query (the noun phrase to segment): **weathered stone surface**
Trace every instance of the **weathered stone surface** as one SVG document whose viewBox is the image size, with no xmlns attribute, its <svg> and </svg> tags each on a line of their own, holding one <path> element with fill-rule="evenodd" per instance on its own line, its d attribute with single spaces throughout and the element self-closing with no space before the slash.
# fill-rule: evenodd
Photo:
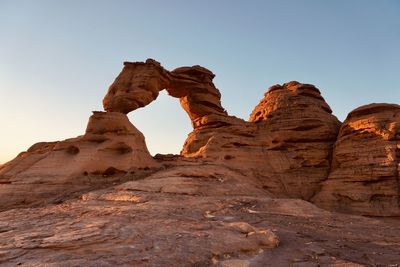
<svg viewBox="0 0 400 267">
<path fill-rule="evenodd" d="M 149 59 L 144 62 L 124 62 L 124 68 L 110 87 L 106 95 L 103 100 L 103 106 L 106 111 L 119 112 L 126 114 L 138 108 L 146 106 L 158 97 L 159 91 L 165 88 L 169 81 L 169 74 L 156 60 Z"/>
<path fill-rule="evenodd" d="M 0 170 L 0 210 L 23 206 L 28 206 L 46 202 L 56 201 L 64 196 L 87 189 L 91 189 L 109 184 L 127 174 L 131 171 L 148 168 L 156 168 L 160 165 L 151 157 L 146 147 L 144 137 L 129 121 L 126 115 L 116 112 L 95 112 L 90 118 L 85 135 L 59 142 L 41 143 L 36 144 L 5 165 Z"/>
<path fill-rule="evenodd" d="M 339 211 L 358 214 L 378 216 L 400 216 L 400 114 L 400 106 L 392 104 L 370 104 L 356 109 L 350 113 L 341 127 L 334 151 L 332 165 L 328 180 L 323 185 L 322 190 L 316 197 L 314 201 L 322 207 Z"/>
<path fill-rule="evenodd" d="M 263 188 L 279 197 L 303 198 L 309 201 L 319 189 L 321 181 L 325 180 L 328 175 L 332 150 L 341 123 L 331 114 L 331 110 L 320 94 L 319 90 L 313 86 L 296 82 L 291 82 L 286 84 L 272 86 L 251 114 L 249 123 L 234 117 L 226 116 L 223 120 L 219 114 L 217 120 L 218 122 L 226 121 L 225 125 L 215 127 L 212 123 L 206 124 L 211 126 L 193 130 L 184 144 L 182 155 L 190 157 L 200 157 L 214 160 L 241 170 L 249 176 L 258 177 L 262 184 Z M 205 118 L 212 118 L 212 115 Z"/>
<path fill-rule="evenodd" d="M 221 95 L 212 82 L 214 74 L 201 66 L 183 67 L 169 72 L 153 59 L 145 62 L 127 63 L 103 100 L 106 112 L 95 112 L 90 119 L 84 135 L 58 142 L 37 143 L 10 162 L 0 167 L 0 265 L 13 266 L 285 266 L 397 266 L 399 257 L 400 237 L 398 221 L 386 218 L 380 220 L 329 212 L 303 200 L 310 200 L 327 209 L 366 215 L 383 216 L 399 215 L 400 127 L 400 106 L 385 104 L 366 105 L 351 112 L 339 131 L 340 124 L 318 90 L 312 85 L 293 82 L 271 87 L 246 121 L 227 114 L 220 102 Z M 144 137 L 129 121 L 125 114 L 154 101 L 162 88 L 178 99 L 191 119 L 194 130 L 189 134 L 180 155 L 158 155 L 151 157 L 146 147 Z"/>
<path fill-rule="evenodd" d="M 209 115 L 217 115 L 225 117 L 227 114 L 221 104 L 220 100 L 221 96 L 219 91 L 215 86 L 212 81 L 215 75 L 207 69 L 200 66 L 193 66 L 191 67 L 183 67 L 175 69 L 171 73 L 172 79 L 167 89 L 168 92 L 171 96 L 179 98 L 181 106 L 188 114 L 192 122 L 193 128 L 197 128 L 206 125 L 210 125 L 205 122 L 203 118 Z M 219 121 L 214 121 L 212 125 L 219 124 Z"/>
<path fill-rule="evenodd" d="M 332 111 L 321 95 L 319 90 L 313 85 L 309 84 L 303 84 L 295 81 L 291 81 L 282 85 L 276 84 L 278 85 L 271 86 L 265 94 L 264 97 L 251 113 L 249 121 L 254 122 L 258 122 L 265 121 L 277 116 L 282 117 L 289 110 L 297 113 L 290 116 L 306 117 L 310 114 L 300 114 L 300 112 L 305 112 L 310 113 L 324 111 L 328 114 L 332 114 Z"/>
<path fill-rule="evenodd" d="M 129 181 L 113 187 L 91 191 L 57 205 L 50 204 L 37 208 L 13 209 L 0 213 L 0 265 L 9 266 L 206 266 L 229 266 L 247 263 L 251 266 L 335 266 L 378 265 L 389 266 L 398 263 L 400 232 L 395 222 L 385 222 L 372 219 L 326 212 L 304 201 L 289 199 L 273 199 L 250 189 L 250 185 L 244 190 L 230 186 L 231 179 L 221 183 L 218 178 L 227 179 L 232 175 L 241 176 L 229 170 L 212 165 L 195 164 L 198 168 L 172 168 L 139 181 Z M 171 182 L 178 174 L 197 183 L 188 191 L 188 183 Z M 176 189 L 154 190 L 157 186 L 161 189 L 171 184 Z M 197 174 L 204 165 L 207 170 Z M 209 171 L 217 177 L 208 177 Z"/>
<path fill-rule="evenodd" d="M 157 98 L 160 90 L 166 89 L 169 95 L 179 98 L 181 105 L 188 115 L 192 122 L 193 127 L 196 128 L 212 123 L 214 125 L 223 125 L 225 123 L 215 119 L 221 117 L 222 121 L 228 115 L 221 105 L 220 100 L 221 96 L 219 91 L 215 86 L 212 81 L 215 75 L 207 69 L 197 65 L 190 67 L 181 67 L 170 72 L 166 70 L 156 61 L 150 58 L 145 62 L 125 62 L 123 69 L 111 86 L 103 100 L 103 104 L 105 111 L 114 111 L 126 114 L 138 108 L 146 106 Z M 214 116 L 212 122 L 206 119 L 209 114 Z"/>
<path fill-rule="evenodd" d="M 186 157 L 201 158 L 218 162 L 222 165 L 231 166 L 243 172 L 248 176 L 257 177 L 261 183 L 261 187 L 279 197 L 287 197 L 311 200 L 320 189 L 323 181 L 327 179 L 331 168 L 333 145 L 336 141 L 340 124 L 316 87 L 312 85 L 295 82 L 272 86 L 250 115 L 249 122 L 228 115 L 221 105 L 219 92 L 212 82 L 214 75 L 211 71 L 199 66 L 183 67 L 170 72 L 164 70 L 158 62 L 149 59 L 146 63 L 134 63 L 141 68 L 135 67 L 124 73 L 124 80 L 131 80 L 131 88 L 136 88 L 139 83 L 143 90 L 158 92 L 164 86 L 171 96 L 179 98 L 182 106 L 190 117 L 194 129 L 185 142 L 181 154 Z M 374 193 L 361 192 L 365 190 L 374 191 L 373 183 L 364 184 L 360 191 L 363 197 L 356 197 L 358 203 L 366 200 L 368 195 L 375 195 L 373 203 L 388 203 L 395 208 L 399 193 L 393 193 L 386 200 Z M 316 198 L 323 206 L 332 208 L 340 202 L 330 197 L 323 200 Z M 135 90 L 125 91 L 131 97 L 126 97 L 128 102 L 135 98 Z M 382 171 L 392 173 L 393 166 L 381 167 Z M 394 188 L 394 179 L 390 182 L 386 179 L 386 188 Z M 144 72 L 153 74 L 152 79 L 142 79 Z M 376 124 L 386 123 L 378 116 Z M 156 98 L 155 97 L 143 102 L 143 106 Z M 369 113 L 381 112 L 374 107 Z M 363 113 L 363 109 L 352 114 Z M 337 204 L 325 204 L 330 201 Z M 384 148 L 379 144 L 378 150 Z M 109 91 L 108 96 L 113 98 Z M 349 211 L 354 209 L 349 207 Z"/>
<path fill-rule="evenodd" d="M 273 139 L 266 149 L 279 152 L 281 161 L 273 164 L 281 167 L 269 176 L 277 177 L 283 185 L 278 191 L 286 192 L 289 197 L 301 198 L 309 200 L 319 189 L 321 181 L 325 180 L 329 172 L 332 149 L 338 133 L 340 123 L 336 117 L 331 114 L 331 109 L 322 97 L 318 89 L 312 85 L 290 82 L 285 84 L 272 86 L 251 114 L 250 121 L 259 124 L 261 135 L 269 135 Z M 271 155 L 266 161 L 270 161 L 277 156 Z"/>
</svg>

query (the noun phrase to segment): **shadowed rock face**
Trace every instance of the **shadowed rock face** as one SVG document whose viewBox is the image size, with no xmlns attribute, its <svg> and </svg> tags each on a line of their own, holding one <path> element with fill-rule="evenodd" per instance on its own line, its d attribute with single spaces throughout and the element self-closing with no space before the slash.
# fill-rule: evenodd
<svg viewBox="0 0 400 267">
<path fill-rule="evenodd" d="M 381 216 L 400 216 L 400 210 L 400 127 L 400 106 L 392 104 L 370 104 L 356 109 L 350 113 L 341 127 L 334 151 L 332 165 L 328 179 L 323 185 L 321 192 L 317 195 L 314 201 L 322 207 L 335 210 L 366 215 Z"/>
</svg>

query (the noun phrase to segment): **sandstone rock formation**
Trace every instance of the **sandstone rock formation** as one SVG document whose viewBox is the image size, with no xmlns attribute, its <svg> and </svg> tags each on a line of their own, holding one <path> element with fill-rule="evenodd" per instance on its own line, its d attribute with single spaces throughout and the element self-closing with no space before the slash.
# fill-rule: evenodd
<svg viewBox="0 0 400 267">
<path fill-rule="evenodd" d="M 278 197 L 284 197 L 299 198 L 309 200 L 319 190 L 321 182 L 327 178 L 330 166 L 330 160 L 334 143 L 341 123 L 331 114 L 331 110 L 322 97 L 318 89 L 311 85 L 301 84 L 297 82 L 291 82 L 281 86 L 277 85 L 271 87 L 251 114 L 249 122 L 226 116 L 225 121 L 229 120 L 229 124 L 219 127 L 205 127 L 192 131 L 185 143 L 182 152 L 184 156 L 208 158 L 233 167 L 259 179 L 262 187 Z"/>
<path fill-rule="evenodd" d="M 278 191 L 287 191 L 287 196 L 309 200 L 319 189 L 321 181 L 327 178 L 329 170 L 332 151 L 340 125 L 339 121 L 332 113 L 331 109 L 322 97 L 319 90 L 312 85 L 290 82 L 281 86 L 277 85 L 271 87 L 260 102 L 255 108 L 250 116 L 250 122 L 255 122 L 262 130 L 262 135 L 267 133 L 273 138 L 267 150 L 277 151 L 280 155 L 280 168 L 270 175 L 285 186 Z M 270 161 L 277 156 L 272 155 L 265 161 Z"/>
<path fill-rule="evenodd" d="M 143 141 L 133 140 L 130 134 L 124 139 L 121 134 L 127 129 L 144 139 L 121 113 L 126 114 L 155 100 L 160 90 L 166 89 L 170 95 L 179 99 L 183 108 L 191 119 L 194 130 L 189 135 L 180 154 L 185 157 L 214 162 L 222 167 L 228 167 L 237 172 L 244 174 L 243 181 L 252 176 L 257 187 L 277 197 L 298 198 L 313 201 L 324 207 L 337 210 L 372 215 L 388 215 L 397 214 L 399 197 L 396 172 L 398 163 L 397 154 L 397 139 L 380 139 L 379 135 L 373 141 L 373 145 L 366 145 L 373 151 L 380 151 L 364 165 L 357 165 L 361 174 L 352 174 L 354 158 L 345 159 L 348 167 L 338 167 L 342 147 L 352 147 L 352 153 L 356 155 L 372 155 L 369 150 L 364 151 L 361 145 L 357 147 L 358 137 L 337 141 L 334 158 L 332 163 L 333 146 L 336 141 L 340 124 L 315 86 L 296 82 L 272 86 L 252 112 L 248 122 L 227 114 L 220 101 L 221 96 L 219 91 L 212 82 L 214 74 L 201 66 L 183 67 L 170 71 L 166 70 L 155 60 L 149 59 L 145 62 L 125 62 L 123 70 L 110 87 L 103 101 L 104 108 L 108 113 L 96 113 L 92 119 L 98 122 L 90 124 L 84 136 L 60 142 L 36 144 L 27 152 L 0 169 L 0 179 L 10 186 L 17 185 L 19 180 L 25 177 L 44 177 L 58 164 L 66 162 L 62 167 L 57 169 L 62 177 L 73 177 L 79 174 L 100 174 L 109 173 L 122 175 L 128 173 L 130 168 L 156 168 L 157 164 L 149 155 Z M 379 133 L 388 128 L 393 132 L 397 131 L 397 114 L 392 119 L 379 115 L 385 109 L 373 107 L 367 112 L 356 110 L 348 117 L 357 120 L 357 114 L 363 115 L 362 121 L 372 121 Z M 359 183 L 357 188 L 350 186 L 347 193 L 341 190 L 358 175 L 363 176 L 363 184 Z M 104 129 L 96 130 L 102 122 L 114 133 L 110 138 Z M 87 143 L 95 144 L 90 152 L 86 152 Z M 382 181 L 378 183 L 364 182 L 368 180 Z M 380 172 L 370 166 L 378 166 Z M 347 120 L 342 129 L 347 129 Z M 320 194 L 322 183 L 325 187 Z M 360 131 L 356 131 L 354 136 L 358 136 Z"/>
<path fill-rule="evenodd" d="M 190 67 L 183 67 L 175 69 L 171 73 L 172 78 L 167 90 L 171 96 L 179 98 L 181 106 L 188 114 L 192 122 L 193 128 L 198 128 L 205 125 L 221 126 L 225 124 L 222 123 L 217 120 L 210 121 L 205 118 L 211 115 L 215 117 L 225 117 L 227 113 L 222 106 L 220 101 L 221 97 L 219 90 L 215 86 L 212 81 L 215 75 L 207 69 L 199 66 L 194 66 Z"/>
<path fill-rule="evenodd" d="M 314 201 L 322 207 L 345 212 L 376 216 L 400 216 L 400 106 L 392 104 L 370 104 L 356 109 L 350 113 L 341 127 L 334 151 L 331 170 L 327 181 L 323 183 L 322 189 Z"/>
<path fill-rule="evenodd" d="M 96 112 L 90 117 L 85 135 L 58 142 L 45 142 L 35 144 L 25 152 L 20 153 L 18 157 L 4 165 L 0 170 L 0 210 L 10 209 L 15 207 L 35 205 L 44 202 L 52 202 L 76 192 L 111 184 L 122 176 L 138 170 L 156 168 L 160 165 L 153 159 L 147 150 L 143 135 L 130 123 L 126 115 L 116 112 Z"/>
<path fill-rule="evenodd" d="M 205 121 L 203 118 L 208 115 L 214 115 L 226 116 L 226 111 L 222 108 L 220 100 L 221 96 L 219 91 L 214 85 L 212 81 L 215 75 L 207 69 L 197 65 L 190 67 L 184 67 L 178 68 L 170 72 L 164 69 L 159 62 L 149 59 L 145 62 L 125 62 L 123 69 L 111 86 L 103 100 L 104 109 L 108 112 L 112 111 L 119 112 L 126 114 L 138 108 L 146 106 L 157 98 L 160 90 L 166 89 L 169 95 L 179 98 L 181 105 L 188 115 L 192 122 L 194 128 L 200 127 Z M 212 123 L 216 123 L 215 118 Z"/>
<path fill-rule="evenodd" d="M 333 146 L 336 141 L 340 124 L 316 87 L 312 85 L 295 82 L 272 86 L 266 93 L 264 97 L 251 113 L 249 121 L 245 121 L 227 114 L 220 101 L 221 95 L 213 83 L 214 73 L 200 66 L 182 67 L 169 72 L 154 60 L 149 59 L 145 62 L 124 63 L 124 69 L 111 86 L 103 102 L 106 111 L 116 111 L 127 113 L 148 104 L 156 98 L 160 90 L 166 89 L 170 95 L 179 99 L 182 106 L 190 118 L 194 129 L 184 143 L 181 155 L 185 157 L 199 158 L 216 162 L 222 166 L 229 166 L 239 172 L 243 173 L 248 177 L 255 177 L 260 187 L 277 197 L 299 198 L 307 200 L 314 199 L 323 206 L 336 209 L 340 211 L 357 212 L 357 205 L 343 208 L 337 204 L 342 201 L 327 197 L 323 200 L 322 194 L 314 198 L 321 188 L 322 182 L 327 179 L 331 169 Z M 390 206 L 398 195 L 396 192 L 393 199 L 379 200 Z M 371 211 L 358 210 L 362 214 L 378 214 Z M 393 213 L 382 211 L 380 215 Z M 367 186 L 370 190 L 374 191 L 373 187 Z M 324 203 L 331 201 L 331 205 Z M 371 173 L 370 178 L 375 179 Z"/>
<path fill-rule="evenodd" d="M 292 82 L 281 86 L 277 85 L 270 88 L 263 99 L 253 112 L 249 122 L 228 115 L 221 105 L 219 92 L 212 82 L 214 74 L 205 68 L 198 66 L 178 68 L 171 72 L 164 70 L 159 63 L 149 60 L 144 63 L 126 63 L 120 75 L 112 85 L 104 100 L 105 110 L 110 110 L 110 103 L 114 103 L 112 110 L 119 110 L 125 113 L 154 100 L 164 84 L 170 96 L 179 98 L 182 106 L 191 119 L 194 130 L 185 142 L 181 154 L 187 157 L 200 157 L 230 165 L 243 170 L 249 175 L 259 177 L 260 185 L 277 196 L 310 199 L 320 187 L 320 182 L 326 179 L 328 174 L 333 144 L 336 138 L 340 122 L 331 113 L 331 109 L 314 86 Z M 153 77 L 146 80 L 142 77 Z"/>
<path fill-rule="evenodd" d="M 310 201 L 325 209 L 362 215 L 385 216 L 400 216 L 400 106 L 393 104 L 374 104 L 361 107 L 351 112 L 343 124 L 338 121 L 316 87 L 312 85 L 293 82 L 272 86 L 252 112 L 248 121 L 229 115 L 222 106 L 220 93 L 213 83 L 214 73 L 200 66 L 182 67 L 168 72 L 156 61 L 150 59 L 145 62 L 125 62 L 123 70 L 111 86 L 103 101 L 105 112 L 93 112 L 84 135 L 62 141 L 38 143 L 0 167 L 0 265 L 131 266 L 272 266 L 393 266 L 399 262 L 400 234 L 397 221 L 372 219 L 330 212 L 316 207 Z M 149 155 L 144 137 L 130 122 L 126 114 L 154 101 L 162 89 L 178 99 L 192 121 L 193 130 L 185 141 L 180 155 Z"/>
<path fill-rule="evenodd" d="M 120 112 L 126 114 L 138 108 L 146 106 L 158 97 L 159 91 L 165 88 L 169 82 L 168 73 L 156 60 L 149 59 L 145 62 L 124 62 L 124 68 L 110 87 L 106 95 L 103 100 L 104 109 L 108 112 Z"/>
</svg>

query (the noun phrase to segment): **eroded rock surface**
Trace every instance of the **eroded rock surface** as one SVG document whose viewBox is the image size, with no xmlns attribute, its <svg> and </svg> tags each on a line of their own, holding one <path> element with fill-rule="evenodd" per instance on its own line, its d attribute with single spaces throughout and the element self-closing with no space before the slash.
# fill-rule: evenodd
<svg viewBox="0 0 400 267">
<path fill-rule="evenodd" d="M 103 100 L 104 109 L 109 112 L 120 112 L 126 114 L 138 108 L 146 106 L 158 97 L 159 91 L 165 88 L 169 81 L 169 74 L 156 60 L 149 59 L 145 62 L 125 62 L 123 70 L 121 72 L 110 87 L 106 95 Z"/>
<path fill-rule="evenodd" d="M 251 114 L 249 122 L 229 115 L 222 106 L 220 93 L 213 83 L 214 73 L 200 66 L 184 67 L 169 71 L 152 59 L 145 62 L 126 62 L 123 70 L 111 86 L 103 101 L 105 112 L 93 112 L 84 135 L 58 142 L 37 143 L 13 160 L 0 166 L 0 265 L 11 266 L 301 266 L 398 266 L 400 251 L 400 234 L 397 219 L 373 219 L 330 212 L 319 208 L 304 200 L 312 201 L 325 209 L 364 215 L 399 216 L 400 130 L 400 105 L 374 104 L 361 107 L 351 112 L 342 126 L 315 86 L 296 82 L 272 86 Z M 146 147 L 144 136 L 130 123 L 126 114 L 155 100 L 162 89 L 178 99 L 192 121 L 193 130 L 185 141 L 180 155 L 150 155 Z"/>
<path fill-rule="evenodd" d="M 370 104 L 356 109 L 350 113 L 341 127 L 334 151 L 332 165 L 328 180 L 323 185 L 322 190 L 315 199 L 317 204 L 326 208 L 344 212 L 377 216 L 400 216 L 400 111 L 400 106 L 388 104 Z"/>
<path fill-rule="evenodd" d="M 145 169 L 155 169 L 160 165 L 152 158 L 147 149 L 143 134 L 130 123 L 126 115 L 116 112 L 95 112 L 90 118 L 85 134 L 79 137 L 57 142 L 46 142 L 35 144 L 25 152 L 21 153 L 18 157 L 4 165 L 0 170 L 0 210 L 33 205 L 55 201 L 73 193 L 110 184 L 133 171 L 138 172 Z"/>
<path fill-rule="evenodd" d="M 336 117 L 331 114 L 331 110 L 320 94 L 319 90 L 313 86 L 296 82 L 291 82 L 286 84 L 272 86 L 254 110 L 248 122 L 229 116 L 225 117 L 226 124 L 218 127 L 212 125 L 196 129 L 190 134 L 184 145 L 182 152 L 183 156 L 208 158 L 244 171 L 248 176 L 257 177 L 261 182 L 264 189 L 279 197 L 300 198 L 310 200 L 320 188 L 320 183 L 327 178 L 330 166 L 331 155 L 340 124 Z"/>
<path fill-rule="evenodd" d="M 339 121 L 332 113 L 330 108 L 321 95 L 319 90 L 312 85 L 295 82 L 290 82 L 285 84 L 273 86 L 266 92 L 265 96 L 255 108 L 250 116 L 250 122 L 255 122 L 259 126 L 261 135 L 270 135 L 272 140 L 267 149 L 279 155 L 280 162 L 276 163 L 277 155 L 270 155 L 265 161 L 271 161 L 275 157 L 275 163 L 281 167 L 268 176 L 265 183 L 269 188 L 268 182 L 271 178 L 279 180 L 280 188 L 275 186 L 271 189 L 276 192 L 284 192 L 289 197 L 301 198 L 309 200 L 319 189 L 321 181 L 326 180 L 330 167 L 331 155 L 340 125 Z"/>
<path fill-rule="evenodd" d="M 147 105 L 153 101 L 158 97 L 159 91 L 167 89 L 169 95 L 179 98 L 181 105 L 188 115 L 192 122 L 194 128 L 202 126 L 206 120 L 201 119 L 208 115 L 219 115 L 223 117 L 228 115 L 221 105 L 220 100 L 221 96 L 219 91 L 215 86 L 212 81 L 215 75 L 207 69 L 197 65 L 190 67 L 184 67 L 178 68 L 170 72 L 164 69 L 159 62 L 149 58 L 146 62 L 125 62 L 123 69 L 116 79 L 111 85 L 103 101 L 104 110 L 108 112 L 120 112 L 125 114 Z"/>
<path fill-rule="evenodd" d="M 227 113 L 222 106 L 220 101 L 221 95 L 219 91 L 215 86 L 212 81 L 215 75 L 207 69 L 200 66 L 194 66 L 192 67 L 183 67 L 175 69 L 171 72 L 172 78 L 171 82 L 167 90 L 171 96 L 179 98 L 182 108 L 186 111 L 192 122 L 193 128 L 198 128 L 203 126 L 212 124 L 214 126 L 220 124 L 220 122 L 216 120 L 211 123 L 204 118 L 210 115 L 217 117 L 226 117 Z"/>
<path fill-rule="evenodd" d="M 367 266 L 398 264 L 400 233 L 396 223 L 332 213 L 320 209 L 305 201 L 290 199 L 272 199 L 249 188 L 233 190 L 230 179 L 232 171 L 212 165 L 199 164 L 196 170 L 172 167 L 142 180 L 131 181 L 100 190 L 94 190 L 60 204 L 48 205 L 38 208 L 14 209 L 0 213 L 0 264 L 6 266 L 195 266 L 236 266 L 240 263 L 244 266 Z M 207 173 L 199 172 L 203 166 L 207 167 Z M 177 177 L 190 180 L 182 183 Z M 209 171 L 215 176 L 209 178 Z"/>
</svg>

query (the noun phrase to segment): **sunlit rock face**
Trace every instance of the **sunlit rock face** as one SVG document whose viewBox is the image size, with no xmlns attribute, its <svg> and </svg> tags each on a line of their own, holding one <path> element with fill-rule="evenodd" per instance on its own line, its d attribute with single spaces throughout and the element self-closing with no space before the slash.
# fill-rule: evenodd
<svg viewBox="0 0 400 267">
<path fill-rule="evenodd" d="M 95 112 L 90 118 L 84 135 L 62 141 L 38 143 L 0 167 L 0 265 L 11 266 L 247 266 L 343 266 L 368 265 L 397 266 L 399 257 L 400 229 L 396 220 L 381 220 L 330 212 L 317 207 L 312 202 L 325 209 L 356 214 L 382 216 L 399 216 L 400 126 L 400 106 L 392 104 L 373 104 L 361 107 L 351 112 L 343 125 L 338 121 L 316 87 L 312 85 L 293 82 L 272 86 L 252 112 L 248 121 L 228 115 L 222 106 L 220 93 L 213 83 L 214 73 L 200 66 L 184 67 L 169 71 L 152 59 L 145 62 L 126 63 L 122 71 L 110 88 L 103 101 L 105 112 Z M 143 134 L 130 123 L 126 114 L 154 101 L 162 89 L 179 100 L 192 122 L 193 130 L 185 141 L 180 155 L 157 155 L 153 157 L 148 152 Z M 272 252 L 282 241 L 283 248 Z"/>
<path fill-rule="evenodd" d="M 393 105 L 383 105 L 362 107 L 351 113 L 343 126 L 338 140 L 339 129 L 341 124 L 332 113 L 331 109 L 315 86 L 294 81 L 270 87 L 259 104 L 255 107 L 247 121 L 229 115 L 222 106 L 220 93 L 213 83 L 214 74 L 206 68 L 199 66 L 183 67 L 170 71 L 166 70 L 156 61 L 150 59 L 145 62 L 127 63 L 119 76 L 111 86 L 104 100 L 105 110 L 126 113 L 148 104 L 156 98 L 160 90 L 166 89 L 171 96 L 178 98 L 183 108 L 191 119 L 193 130 L 185 141 L 181 153 L 183 157 L 208 159 L 222 166 L 228 166 L 258 179 L 260 187 L 277 197 L 298 198 L 313 201 L 324 207 L 347 212 L 358 212 L 362 214 L 378 214 L 374 209 L 380 211 L 380 215 L 394 213 L 391 211 L 386 214 L 386 207 L 392 210 L 397 210 L 399 195 L 395 179 L 380 178 L 378 182 L 365 182 L 350 186 L 349 181 L 361 175 L 375 180 L 379 177 L 396 177 L 397 164 L 396 154 L 398 150 L 396 140 L 378 142 L 379 136 L 372 139 L 359 134 L 360 130 L 354 130 L 353 135 L 357 137 L 354 142 L 346 136 L 348 143 L 342 141 L 343 132 L 348 126 L 348 120 L 356 120 L 361 116 L 361 130 L 366 124 L 363 116 L 373 116 L 377 129 L 392 117 L 381 117 L 382 110 L 395 109 Z M 340 159 L 341 149 L 348 150 L 361 158 L 370 157 L 373 153 L 363 150 L 362 143 L 373 142 L 365 146 L 372 151 L 379 151 L 377 158 L 386 159 L 382 162 L 368 163 L 357 162 L 352 159 Z M 396 114 L 386 128 L 396 133 Z M 373 164 L 379 164 L 382 174 L 374 170 L 372 174 L 366 174 Z M 343 191 L 346 186 L 359 189 L 351 189 L 351 196 Z M 336 141 L 335 154 L 332 161 L 333 147 Z M 362 170 L 353 175 L 353 168 Z M 323 192 L 319 193 L 323 184 Z M 361 146 L 356 144 L 359 139 Z M 382 189 L 385 193 L 378 193 Z M 358 192 L 356 197 L 353 191 Z M 347 165 L 342 165 L 345 160 Z"/>
<path fill-rule="evenodd" d="M 285 121 L 287 117 L 301 118 L 306 123 L 311 123 L 305 119 L 308 119 L 316 117 L 314 116 L 321 117 L 320 120 L 334 121 L 335 128 L 337 128 L 338 120 L 333 118 L 331 109 L 322 96 L 318 88 L 310 84 L 303 84 L 295 81 L 291 81 L 282 85 L 277 84 L 269 88 L 264 97 L 251 113 L 249 120 L 251 122 L 271 121 L 272 118 L 278 118 Z M 291 112 L 296 114 L 286 114 Z M 317 113 L 324 112 L 321 114 Z"/>
<path fill-rule="evenodd" d="M 23 206 L 28 206 L 48 202 L 56 201 L 76 192 L 109 184 L 127 174 L 132 170 L 157 168 L 159 164 L 153 159 L 147 150 L 143 135 L 130 123 L 126 115 L 116 112 L 94 112 L 89 121 L 85 135 L 57 142 L 46 142 L 35 144 L 25 152 L 20 153 L 16 158 L 0 168 L 0 210 Z"/>
<path fill-rule="evenodd" d="M 181 67 L 171 71 L 164 69 L 159 62 L 149 59 L 144 62 L 124 62 L 124 68 L 110 87 L 103 101 L 105 112 L 97 112 L 91 117 L 85 134 L 79 137 L 58 142 L 36 144 L 13 160 L 0 168 L 1 195 L 7 196 L 2 199 L 5 208 L 24 203 L 34 203 L 55 198 L 58 194 L 83 190 L 93 185 L 107 185 L 118 179 L 132 179 L 156 170 L 162 166 L 162 161 L 153 159 L 147 150 L 143 135 L 129 121 L 126 114 L 147 105 L 156 99 L 160 90 L 166 89 L 169 95 L 178 99 L 191 120 L 194 129 L 185 140 L 180 157 L 199 162 L 212 162 L 216 165 L 242 174 L 243 183 L 252 183 L 256 188 L 273 197 L 302 199 L 312 201 L 325 208 L 346 212 L 373 215 L 387 215 L 398 214 L 399 204 L 399 118 L 397 105 L 377 104 L 361 107 L 352 112 L 342 126 L 315 86 L 294 81 L 270 87 L 262 99 L 252 112 L 248 121 L 229 115 L 221 104 L 221 94 L 213 83 L 214 74 L 202 66 Z M 23 192 L 27 192 L 33 197 L 25 197 Z M 64 189 L 67 183 L 71 187 Z"/>
<path fill-rule="evenodd" d="M 165 89 L 169 82 L 169 73 L 156 60 L 149 59 L 145 62 L 125 62 L 124 67 L 122 71 L 111 85 L 106 95 L 103 100 L 103 104 L 105 111 L 112 112 L 120 112 L 126 114 L 132 111 L 147 105 L 157 98 L 160 90 Z"/>
<path fill-rule="evenodd" d="M 200 66 L 195 66 L 191 67 L 183 67 L 175 69 L 171 73 L 172 79 L 167 90 L 170 96 L 179 98 L 182 108 L 186 111 L 192 122 L 192 126 L 196 129 L 205 125 L 209 125 L 210 121 L 204 118 L 211 115 L 218 117 L 226 117 L 227 113 L 221 105 L 221 95 L 219 91 L 215 86 L 212 81 L 215 75 L 212 72 L 205 68 Z M 213 121 L 213 124 L 218 123 L 218 121 Z"/>
<path fill-rule="evenodd" d="M 309 200 L 319 190 L 320 182 L 326 179 L 329 171 L 331 154 L 340 124 L 336 117 L 331 114 L 331 110 L 320 94 L 319 90 L 313 86 L 296 82 L 291 82 L 286 84 L 272 86 L 255 108 L 250 117 L 250 123 L 233 117 L 229 117 L 229 123 L 220 127 L 204 127 L 191 133 L 186 141 L 182 151 L 183 155 L 207 158 L 219 161 L 234 168 L 241 169 L 251 175 L 259 178 L 264 189 L 269 191 L 280 197 L 300 198 Z"/>
<path fill-rule="evenodd" d="M 166 89 L 169 95 L 178 98 L 183 108 L 187 113 L 192 122 L 194 128 L 202 127 L 202 125 L 211 123 L 209 119 L 205 118 L 209 115 L 213 115 L 212 124 L 216 123 L 216 115 L 224 117 L 228 115 L 221 105 L 220 99 L 221 97 L 219 90 L 215 87 L 212 81 L 215 75 L 207 69 L 198 65 L 190 67 L 180 67 L 170 72 L 164 69 L 159 62 L 149 58 L 146 62 L 125 62 L 123 69 L 116 79 L 111 85 L 103 101 L 104 110 L 108 112 L 120 112 L 126 114 L 139 108 L 146 106 L 157 98 L 160 90 Z"/>
<path fill-rule="evenodd" d="M 322 207 L 344 212 L 377 216 L 391 216 L 400 215 L 400 164 L 400 106 L 393 104 L 370 104 L 356 109 L 350 113 L 341 128 L 335 146 L 332 163 L 332 167 L 327 181 L 323 183 L 322 190 L 316 197 L 314 201 Z"/>
<path fill-rule="evenodd" d="M 290 197 L 300 198 L 309 200 L 319 189 L 321 181 L 325 180 L 329 172 L 332 149 L 338 133 L 340 122 L 332 113 L 330 108 L 321 95 L 319 90 L 312 85 L 295 82 L 290 82 L 285 84 L 272 86 L 266 93 L 264 97 L 250 115 L 250 121 L 255 123 L 259 126 L 261 135 L 269 134 L 273 140 L 267 150 L 279 152 L 279 156 L 271 155 L 266 161 L 281 159 L 277 165 L 281 167 L 269 177 L 277 177 L 281 186 L 274 190 L 284 192 Z M 269 187 L 268 183 L 266 178 L 266 186 Z"/>
</svg>

